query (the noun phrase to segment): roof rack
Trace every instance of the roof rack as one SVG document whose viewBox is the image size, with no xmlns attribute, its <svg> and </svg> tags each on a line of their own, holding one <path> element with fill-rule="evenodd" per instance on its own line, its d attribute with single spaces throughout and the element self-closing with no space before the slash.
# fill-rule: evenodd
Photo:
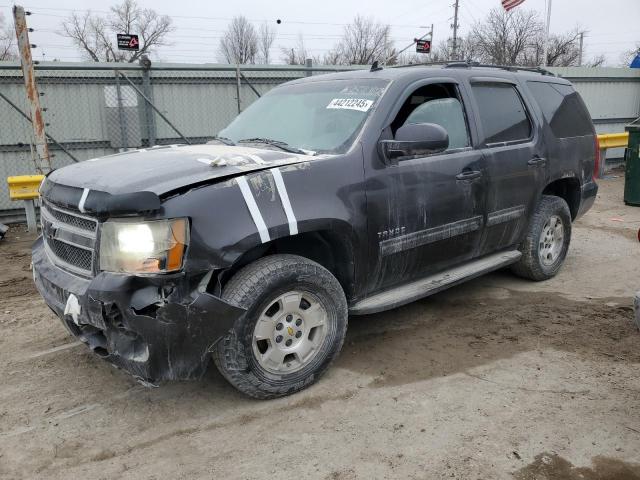
<svg viewBox="0 0 640 480">
<path fill-rule="evenodd" d="M 425 66 L 429 66 L 446 65 L 452 62 L 448 61 L 435 61 L 433 62 L 427 62 L 415 63 L 400 65 L 394 65 L 386 67 L 388 68 L 403 68 L 408 67 Z"/>
<path fill-rule="evenodd" d="M 457 61 L 447 63 L 444 68 L 469 68 L 473 67 L 492 68 L 501 69 L 513 72 L 521 71 L 525 71 L 537 73 L 548 76 L 556 76 L 555 74 L 546 69 L 539 67 L 529 67 L 501 65 L 487 64 L 482 64 L 478 62 L 468 61 Z"/>
<path fill-rule="evenodd" d="M 439 65 L 445 68 L 469 68 L 476 67 L 501 69 L 513 72 L 522 71 L 526 71 L 548 76 L 557 76 L 553 73 L 540 67 L 532 67 L 510 66 L 505 65 L 483 64 L 478 62 L 466 60 L 468 61 L 446 61 L 428 62 L 403 65 L 395 65 L 389 68 L 399 68 L 421 66 L 435 66 Z"/>
</svg>

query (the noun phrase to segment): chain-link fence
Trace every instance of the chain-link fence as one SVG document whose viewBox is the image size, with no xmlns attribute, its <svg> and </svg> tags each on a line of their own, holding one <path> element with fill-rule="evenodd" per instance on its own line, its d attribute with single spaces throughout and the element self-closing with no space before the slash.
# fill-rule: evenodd
<svg viewBox="0 0 640 480">
<path fill-rule="evenodd" d="M 76 64 L 48 63 L 36 67 L 36 77 L 48 140 L 52 169 L 72 163 L 113 153 L 126 149 L 178 143 L 203 143 L 209 140 L 241 111 L 261 95 L 277 85 L 296 78 L 344 70 L 350 67 L 328 68 L 311 68 L 303 66 L 266 67 L 262 66 L 181 66 L 161 65 L 146 69 L 138 65 L 122 64 Z M 20 205 L 9 201 L 6 177 L 12 175 L 34 174 L 36 170 L 34 143 L 21 69 L 18 63 L 1 63 L 0 68 L 0 220 L 8 218 Z"/>
</svg>

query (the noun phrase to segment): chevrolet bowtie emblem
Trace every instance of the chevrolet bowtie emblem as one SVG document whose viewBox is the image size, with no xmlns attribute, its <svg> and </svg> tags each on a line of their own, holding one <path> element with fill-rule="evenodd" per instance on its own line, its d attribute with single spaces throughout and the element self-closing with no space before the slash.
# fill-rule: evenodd
<svg viewBox="0 0 640 480">
<path fill-rule="evenodd" d="M 287 327 L 287 331 L 290 336 L 293 336 L 294 335 L 294 331 L 292 327 L 288 326 L 290 327 Z"/>
</svg>

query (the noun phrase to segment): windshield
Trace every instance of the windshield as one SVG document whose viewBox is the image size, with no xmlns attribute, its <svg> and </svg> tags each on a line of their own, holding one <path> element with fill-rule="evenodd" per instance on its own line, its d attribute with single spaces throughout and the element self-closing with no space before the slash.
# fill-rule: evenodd
<svg viewBox="0 0 640 480">
<path fill-rule="evenodd" d="M 217 135 L 234 141 L 267 139 L 282 142 L 293 148 L 322 153 L 343 153 L 349 148 L 360 131 L 364 122 L 388 84 L 385 80 L 350 79 L 338 81 L 323 81 L 281 86 L 263 96 L 251 105 Z"/>
</svg>

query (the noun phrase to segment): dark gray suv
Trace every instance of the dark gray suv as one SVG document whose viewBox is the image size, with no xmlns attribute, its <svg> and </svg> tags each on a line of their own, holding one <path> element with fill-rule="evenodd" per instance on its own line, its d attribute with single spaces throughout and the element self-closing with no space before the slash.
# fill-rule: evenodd
<svg viewBox="0 0 640 480">
<path fill-rule="evenodd" d="M 33 247 L 34 278 L 40 293 L 68 329 L 99 355 L 146 382 L 199 377 L 212 359 L 230 384 L 256 398 L 271 398 L 295 392 L 313 383 L 337 356 L 346 334 L 348 314 L 366 314 L 397 307 L 495 269 L 510 266 L 516 274 L 537 281 L 555 276 L 568 253 L 572 222 L 592 206 L 598 189 L 593 178 L 598 153 L 593 125 L 581 99 L 569 82 L 544 72 L 456 63 L 447 65 L 364 70 L 310 77 L 281 85 L 259 99 L 205 146 L 175 145 L 138 150 L 71 165 L 50 173 L 42 185 L 42 236 Z"/>
</svg>

